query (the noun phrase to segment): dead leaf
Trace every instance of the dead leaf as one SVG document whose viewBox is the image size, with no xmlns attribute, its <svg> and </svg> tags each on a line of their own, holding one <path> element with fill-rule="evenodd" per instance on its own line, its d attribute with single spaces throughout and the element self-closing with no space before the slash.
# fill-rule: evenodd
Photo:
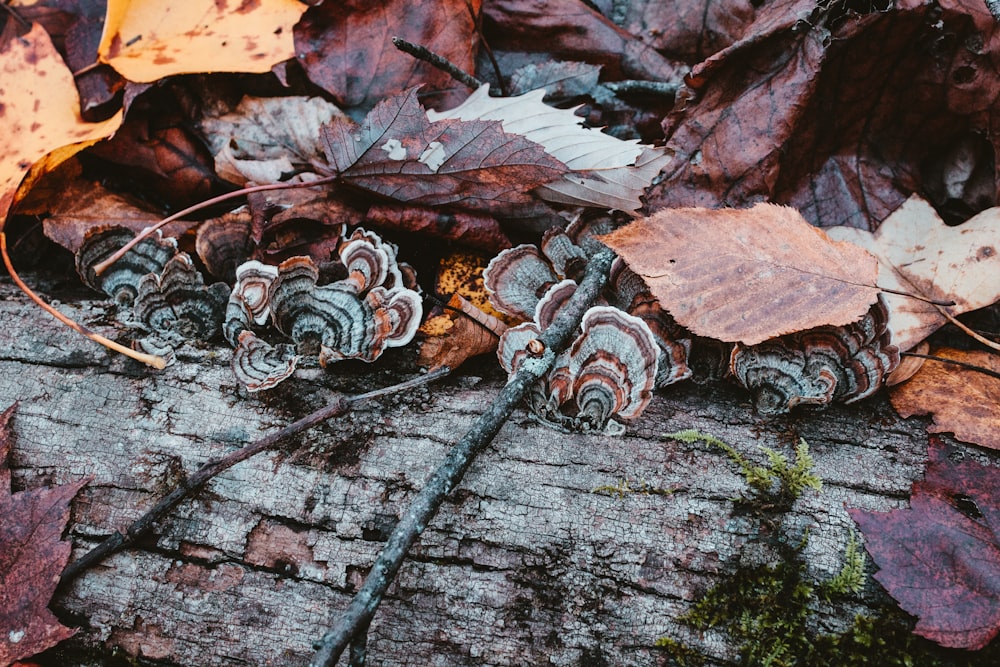
<svg viewBox="0 0 1000 667">
<path fill-rule="evenodd" d="M 433 121 L 448 119 L 501 121 L 505 132 L 522 136 L 543 146 L 547 152 L 567 166 L 573 173 L 564 175 L 562 180 L 551 182 L 536 192 L 540 197 L 549 201 L 578 206 L 582 205 L 633 212 L 642 206 L 640 196 L 670 160 L 670 155 L 662 150 L 633 141 L 624 141 L 595 130 L 583 128 L 582 119 L 571 110 L 552 107 L 543 103 L 544 90 L 535 90 L 516 97 L 489 97 L 489 86 L 483 85 L 459 106 L 445 112 L 428 111 L 427 115 Z"/>
<path fill-rule="evenodd" d="M 694 67 L 689 80 L 693 85 L 663 124 L 668 148 L 676 157 L 647 198 L 649 210 L 682 206 L 741 206 L 763 199 L 793 205 L 809 221 L 822 227 L 843 225 L 872 230 L 913 192 L 925 190 L 926 170 L 967 136 L 977 136 L 991 154 L 1000 154 L 1000 137 L 990 129 L 1000 101 L 1000 77 L 991 59 L 997 48 L 1000 30 L 982 2 L 951 0 L 935 3 L 914 0 L 897 4 L 891 11 L 845 15 L 842 4 L 826 4 L 818 11 L 813 0 L 782 0 L 764 3 L 741 40 Z"/>
<path fill-rule="evenodd" d="M 0 639 L 0 664 L 4 665 L 37 654 L 72 636 L 76 631 L 62 625 L 47 607 L 71 552 L 71 543 L 60 539 L 68 518 L 70 502 L 86 481 L 49 488 L 42 488 L 10 494 L 11 477 L 8 463 L 14 435 L 10 423 L 16 409 L 16 404 L 0 414 Z"/>
<path fill-rule="evenodd" d="M 541 146 L 521 136 L 505 133 L 498 122 L 445 120 L 430 122 L 417 100 L 416 88 L 379 102 L 360 126 L 338 117 L 322 129 L 321 142 L 330 166 L 338 173 L 342 182 L 400 201 L 429 206 L 453 205 L 468 210 L 514 212 L 519 207 L 531 207 L 535 201 L 528 191 L 563 175 L 567 167 L 543 151 Z"/>
<path fill-rule="evenodd" d="M 667 59 L 650 46 L 639 40 L 586 4 L 573 0 L 550 0 L 541 4 L 533 0 L 493 0 L 485 4 L 483 11 L 486 17 L 486 39 L 494 50 L 526 51 L 530 53 L 545 52 L 558 59 L 583 61 L 603 66 L 604 75 L 612 81 L 628 77 L 658 81 L 679 81 L 688 69 L 681 63 Z"/>
<path fill-rule="evenodd" d="M 928 360 L 911 379 L 892 388 L 889 396 L 895 409 L 904 418 L 916 415 L 933 415 L 933 423 L 927 427 L 930 433 L 951 432 L 960 440 L 1000 450 L 1000 380 L 975 371 L 944 363 Z M 963 351 L 946 348 L 933 350 L 932 355 L 955 360 L 1000 372 L 1000 358 L 994 353 L 979 351 Z"/>
<path fill-rule="evenodd" d="M 635 273 L 640 274 L 655 296 L 680 324 L 699 336 L 752 345 L 777 336 L 825 325 L 839 326 L 858 320 L 877 299 L 878 289 L 874 287 L 877 265 L 875 258 L 853 244 L 831 241 L 822 231 L 811 226 L 792 208 L 763 203 L 744 210 L 670 209 L 636 221 L 599 239 L 618 253 Z"/>
<path fill-rule="evenodd" d="M 109 191 L 99 183 L 79 179 L 71 182 L 59 193 L 59 197 L 50 200 L 49 216 L 42 222 L 45 235 L 51 240 L 75 253 L 82 244 L 87 231 L 103 225 L 123 226 L 137 233 L 160 220 L 162 215 L 141 208 L 129 198 Z M 163 232 L 165 236 L 178 237 L 195 223 L 188 221 L 177 221 L 164 228 Z"/>
<path fill-rule="evenodd" d="M 512 246 L 511 242 L 504 232 L 495 218 L 482 214 L 445 211 L 415 206 L 402 207 L 377 204 L 368 209 L 365 218 L 372 224 L 383 228 L 419 234 L 424 237 L 450 240 L 466 246 L 494 253 Z"/>
<path fill-rule="evenodd" d="M 408 0 L 388 0 L 374 4 L 363 0 L 350 0 L 338 2 L 326 2 L 308 10 L 294 30 L 297 57 L 311 81 L 330 93 L 341 107 L 367 110 L 383 98 L 415 85 L 424 85 L 433 90 L 454 87 L 454 81 L 446 73 L 395 48 L 391 41 L 394 36 L 425 47 L 468 72 L 473 72 L 477 40 L 474 21 L 480 10 L 481 0 L 437 0 L 415 3 Z"/>
<path fill-rule="evenodd" d="M 196 0 L 177 5 L 151 0 L 108 0 L 107 13 L 99 48 L 99 57 L 129 80 L 137 82 L 152 82 L 170 75 L 211 71 L 222 72 L 267 72 L 277 63 L 296 56 L 291 30 L 307 7 L 296 0 L 256 0 L 230 4 L 225 0 Z"/>
<path fill-rule="evenodd" d="M 518 69 L 511 74 L 509 84 L 510 96 L 516 96 L 540 89 L 545 91 L 545 97 L 574 98 L 591 94 L 599 84 L 601 66 L 575 61 L 547 61 L 536 64 L 530 64 Z"/>
<path fill-rule="evenodd" d="M 315 165 L 324 159 L 319 140 L 321 127 L 335 117 L 343 117 L 343 113 L 334 105 L 318 97 L 291 96 L 276 98 L 244 97 L 230 113 L 217 117 L 208 117 L 201 121 L 200 128 L 214 157 L 216 173 L 222 178 L 242 186 L 249 181 L 257 184 L 276 183 L 285 179 L 295 183 L 315 176 Z"/>
<path fill-rule="evenodd" d="M 977 650 L 985 647 L 1000 630 L 1000 507 L 1000 470 L 970 461 L 953 462 L 949 457 L 950 449 L 933 437 L 929 449 L 929 461 L 924 480 L 913 484 L 909 508 L 883 513 L 849 509 L 851 516 L 864 533 L 866 548 L 880 569 L 874 576 L 898 602 L 905 611 L 919 617 L 914 632 L 947 647 Z"/>
<path fill-rule="evenodd" d="M 471 357 L 496 351 L 499 341 L 499 336 L 491 327 L 500 327 L 502 332 L 505 325 L 497 319 L 483 313 L 458 294 L 453 294 L 449 302 L 450 309 L 443 314 L 427 320 L 419 330 L 427 336 L 421 344 L 417 364 L 430 370 L 446 366 L 451 369 L 455 369 Z"/>
<path fill-rule="evenodd" d="M 1000 300 L 1000 208 L 989 209 L 958 226 L 947 226 L 934 209 L 918 195 L 913 195 L 886 219 L 874 234 L 854 228 L 836 227 L 825 230 L 831 238 L 854 243 L 875 255 L 879 262 L 878 284 L 883 287 L 944 301 L 952 300 L 957 304 L 948 310 L 956 315 L 988 306 Z M 894 343 L 903 351 L 908 350 L 948 321 L 934 305 L 908 297 L 886 294 Z"/>
<path fill-rule="evenodd" d="M 36 25 L 27 35 L 13 39 L 0 50 L 0 78 L 3 82 L 3 101 L 0 110 L 0 136 L 18 138 L 0 143 L 0 231 L 10 208 L 15 201 L 18 187 L 30 169 L 29 183 L 44 173 L 51 170 L 83 148 L 111 134 L 121 124 L 122 114 L 100 123 L 87 123 L 82 121 L 77 93 L 72 76 L 56 51 L 44 29 Z M 39 86 L 39 81 L 46 81 L 44 86 Z"/>
</svg>

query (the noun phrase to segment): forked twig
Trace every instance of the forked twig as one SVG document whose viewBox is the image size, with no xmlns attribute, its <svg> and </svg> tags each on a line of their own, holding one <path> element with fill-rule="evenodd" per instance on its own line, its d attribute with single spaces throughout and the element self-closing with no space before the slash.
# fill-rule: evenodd
<svg viewBox="0 0 1000 667">
<path fill-rule="evenodd" d="M 329 419 L 347 412 L 352 406 L 360 402 L 424 385 L 447 375 L 451 370 L 443 367 L 392 386 L 349 397 L 339 397 L 331 404 L 269 435 L 230 453 L 224 457 L 207 462 L 142 516 L 131 524 L 124 532 L 116 532 L 81 557 L 67 566 L 61 574 L 59 586 L 65 586 L 83 571 L 105 559 L 109 555 L 130 544 L 149 531 L 160 520 L 183 500 L 192 495 L 215 476 L 237 464 L 271 448 L 284 439 Z"/>
<path fill-rule="evenodd" d="M 614 253 L 605 248 L 590 259 L 584 277 L 575 293 L 541 338 L 545 351 L 541 357 L 525 361 L 493 402 L 458 443 L 454 446 L 400 519 L 363 584 L 337 623 L 316 645 L 317 652 L 310 663 L 314 667 L 332 667 L 349 644 L 364 641 L 368 625 L 410 548 L 436 513 L 444 499 L 457 485 L 474 458 L 495 436 L 532 385 L 551 367 L 558 352 L 563 349 L 578 326 L 585 311 L 596 298 L 606 282 Z"/>
</svg>

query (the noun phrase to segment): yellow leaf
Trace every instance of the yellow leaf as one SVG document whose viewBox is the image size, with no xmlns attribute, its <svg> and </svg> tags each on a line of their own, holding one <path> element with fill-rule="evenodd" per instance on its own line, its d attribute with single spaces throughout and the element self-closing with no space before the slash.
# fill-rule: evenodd
<svg viewBox="0 0 1000 667">
<path fill-rule="evenodd" d="M 152 82 L 169 75 L 202 72 L 267 72 L 277 63 L 295 56 L 292 29 L 308 5 L 295 0 L 193 0 L 183 3 L 172 3 L 165 0 L 109 0 L 104 28 L 98 52 L 101 61 L 110 65 L 126 78 L 138 82 Z"/>
<path fill-rule="evenodd" d="M 81 118 L 78 94 L 71 74 L 52 44 L 46 30 L 35 24 L 26 36 L 11 40 L 0 52 L 0 136 L 7 138 L 0 145 L 0 231 L 8 211 L 17 199 L 18 187 L 30 168 L 32 172 L 29 182 L 57 166 L 83 148 L 113 133 L 121 125 L 122 113 L 100 123 L 88 123 Z"/>
</svg>

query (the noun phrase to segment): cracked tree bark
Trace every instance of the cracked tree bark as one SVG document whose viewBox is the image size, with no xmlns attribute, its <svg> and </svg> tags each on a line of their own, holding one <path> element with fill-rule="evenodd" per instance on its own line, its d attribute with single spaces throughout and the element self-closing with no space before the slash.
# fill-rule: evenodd
<svg viewBox="0 0 1000 667">
<path fill-rule="evenodd" d="M 899 419 L 883 399 L 771 423 L 756 420 L 743 393 L 729 386 L 687 384 L 661 393 L 621 439 L 563 434 L 540 427 L 520 410 L 478 458 L 412 550 L 369 629 L 369 665 L 656 665 L 666 658 L 653 642 L 665 636 L 688 642 L 724 665 L 736 655 L 721 633 L 697 634 L 676 620 L 703 592 L 750 555 L 757 526 L 752 518 L 734 510 L 734 500 L 748 490 L 736 467 L 714 448 L 663 440 L 662 434 L 691 428 L 715 435 L 758 462 L 760 444 L 788 452 L 800 436 L 806 439 L 825 488 L 804 494 L 782 518 L 782 528 L 796 540 L 807 527 L 810 537 L 804 553 L 809 576 L 824 580 L 839 572 L 852 523 L 844 506 L 883 510 L 905 505 L 911 482 L 922 474 L 927 441 L 923 421 Z M 487 359 L 438 384 L 369 404 L 225 472 L 161 523 L 155 535 L 84 573 L 52 605 L 83 626 L 74 645 L 183 665 L 307 665 L 315 642 L 349 601 L 413 494 L 503 385 L 502 373 Z M 12 464 L 17 489 L 93 477 L 74 502 L 70 530 L 77 556 L 113 531 L 126 526 L 198 466 L 315 410 L 337 392 L 354 393 L 392 384 L 413 371 L 412 355 L 400 350 L 371 366 L 345 364 L 329 373 L 309 370 L 261 397 L 241 394 L 231 376 L 225 347 L 193 351 L 162 372 L 111 355 L 44 315 L 3 278 L 0 283 L 0 408 L 20 399 Z M 108 324 L 105 305 L 79 289 L 50 290 L 65 313 L 113 338 L 123 335 Z M 841 616 L 822 619 L 829 628 L 842 627 L 886 598 L 871 580 Z M 595 489 L 624 481 L 634 488 L 669 489 L 671 494 L 598 494 Z"/>
</svg>

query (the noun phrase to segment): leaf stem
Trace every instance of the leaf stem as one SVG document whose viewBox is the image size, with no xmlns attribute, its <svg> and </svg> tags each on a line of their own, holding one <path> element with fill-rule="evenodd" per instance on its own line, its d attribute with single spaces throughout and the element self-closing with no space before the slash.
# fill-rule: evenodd
<svg viewBox="0 0 1000 667">
<path fill-rule="evenodd" d="M 444 499 L 460 481 L 474 458 L 492 440 L 531 387 L 552 365 L 558 352 L 565 348 L 572 334 L 576 330 L 585 311 L 596 298 L 606 282 L 614 253 L 604 248 L 590 259 L 584 277 L 575 293 L 553 323 L 542 335 L 545 353 L 536 363 L 524 363 L 472 427 L 451 450 L 415 498 L 396 526 L 372 567 L 364 583 L 338 621 L 315 646 L 317 650 L 311 663 L 312 667 L 333 667 L 349 643 L 363 642 L 367 626 L 399 569 L 409 549 L 433 518 Z"/>
<path fill-rule="evenodd" d="M 93 267 L 96 275 L 100 275 L 136 245 L 156 231 L 169 223 L 195 212 L 222 202 L 258 192 L 312 187 L 334 182 L 340 175 L 330 175 L 310 182 L 294 183 L 278 183 L 247 187 L 217 196 L 193 205 L 174 214 L 143 230 L 121 248 L 104 260 Z"/>
<path fill-rule="evenodd" d="M 981 373 L 994 378 L 1000 379 L 1000 372 L 965 362 L 960 361 L 938 356 L 911 352 L 902 352 L 900 356 L 906 356 L 919 358 L 957 366 L 972 371 Z"/>
<path fill-rule="evenodd" d="M 5 232 L 0 229 L 0 254 L 10 276 L 19 289 L 45 311 L 70 328 L 91 340 L 107 348 L 120 353 L 157 369 L 162 369 L 166 367 L 166 360 L 161 357 L 147 354 L 128 348 L 97 333 L 80 324 L 57 310 L 45 301 L 25 284 L 15 270 L 8 253 Z"/>
<path fill-rule="evenodd" d="M 124 531 L 115 533 L 65 568 L 60 577 L 59 587 L 65 586 L 83 571 L 102 561 L 111 554 L 132 543 L 151 530 L 153 526 L 182 501 L 196 492 L 215 476 L 237 464 L 273 447 L 286 438 L 346 412 L 355 404 L 374 398 L 409 390 L 429 383 L 447 375 L 451 371 L 446 367 L 441 367 L 425 374 L 391 386 L 346 398 L 341 396 L 332 403 L 276 431 L 221 458 L 208 461 Z"/>
</svg>

